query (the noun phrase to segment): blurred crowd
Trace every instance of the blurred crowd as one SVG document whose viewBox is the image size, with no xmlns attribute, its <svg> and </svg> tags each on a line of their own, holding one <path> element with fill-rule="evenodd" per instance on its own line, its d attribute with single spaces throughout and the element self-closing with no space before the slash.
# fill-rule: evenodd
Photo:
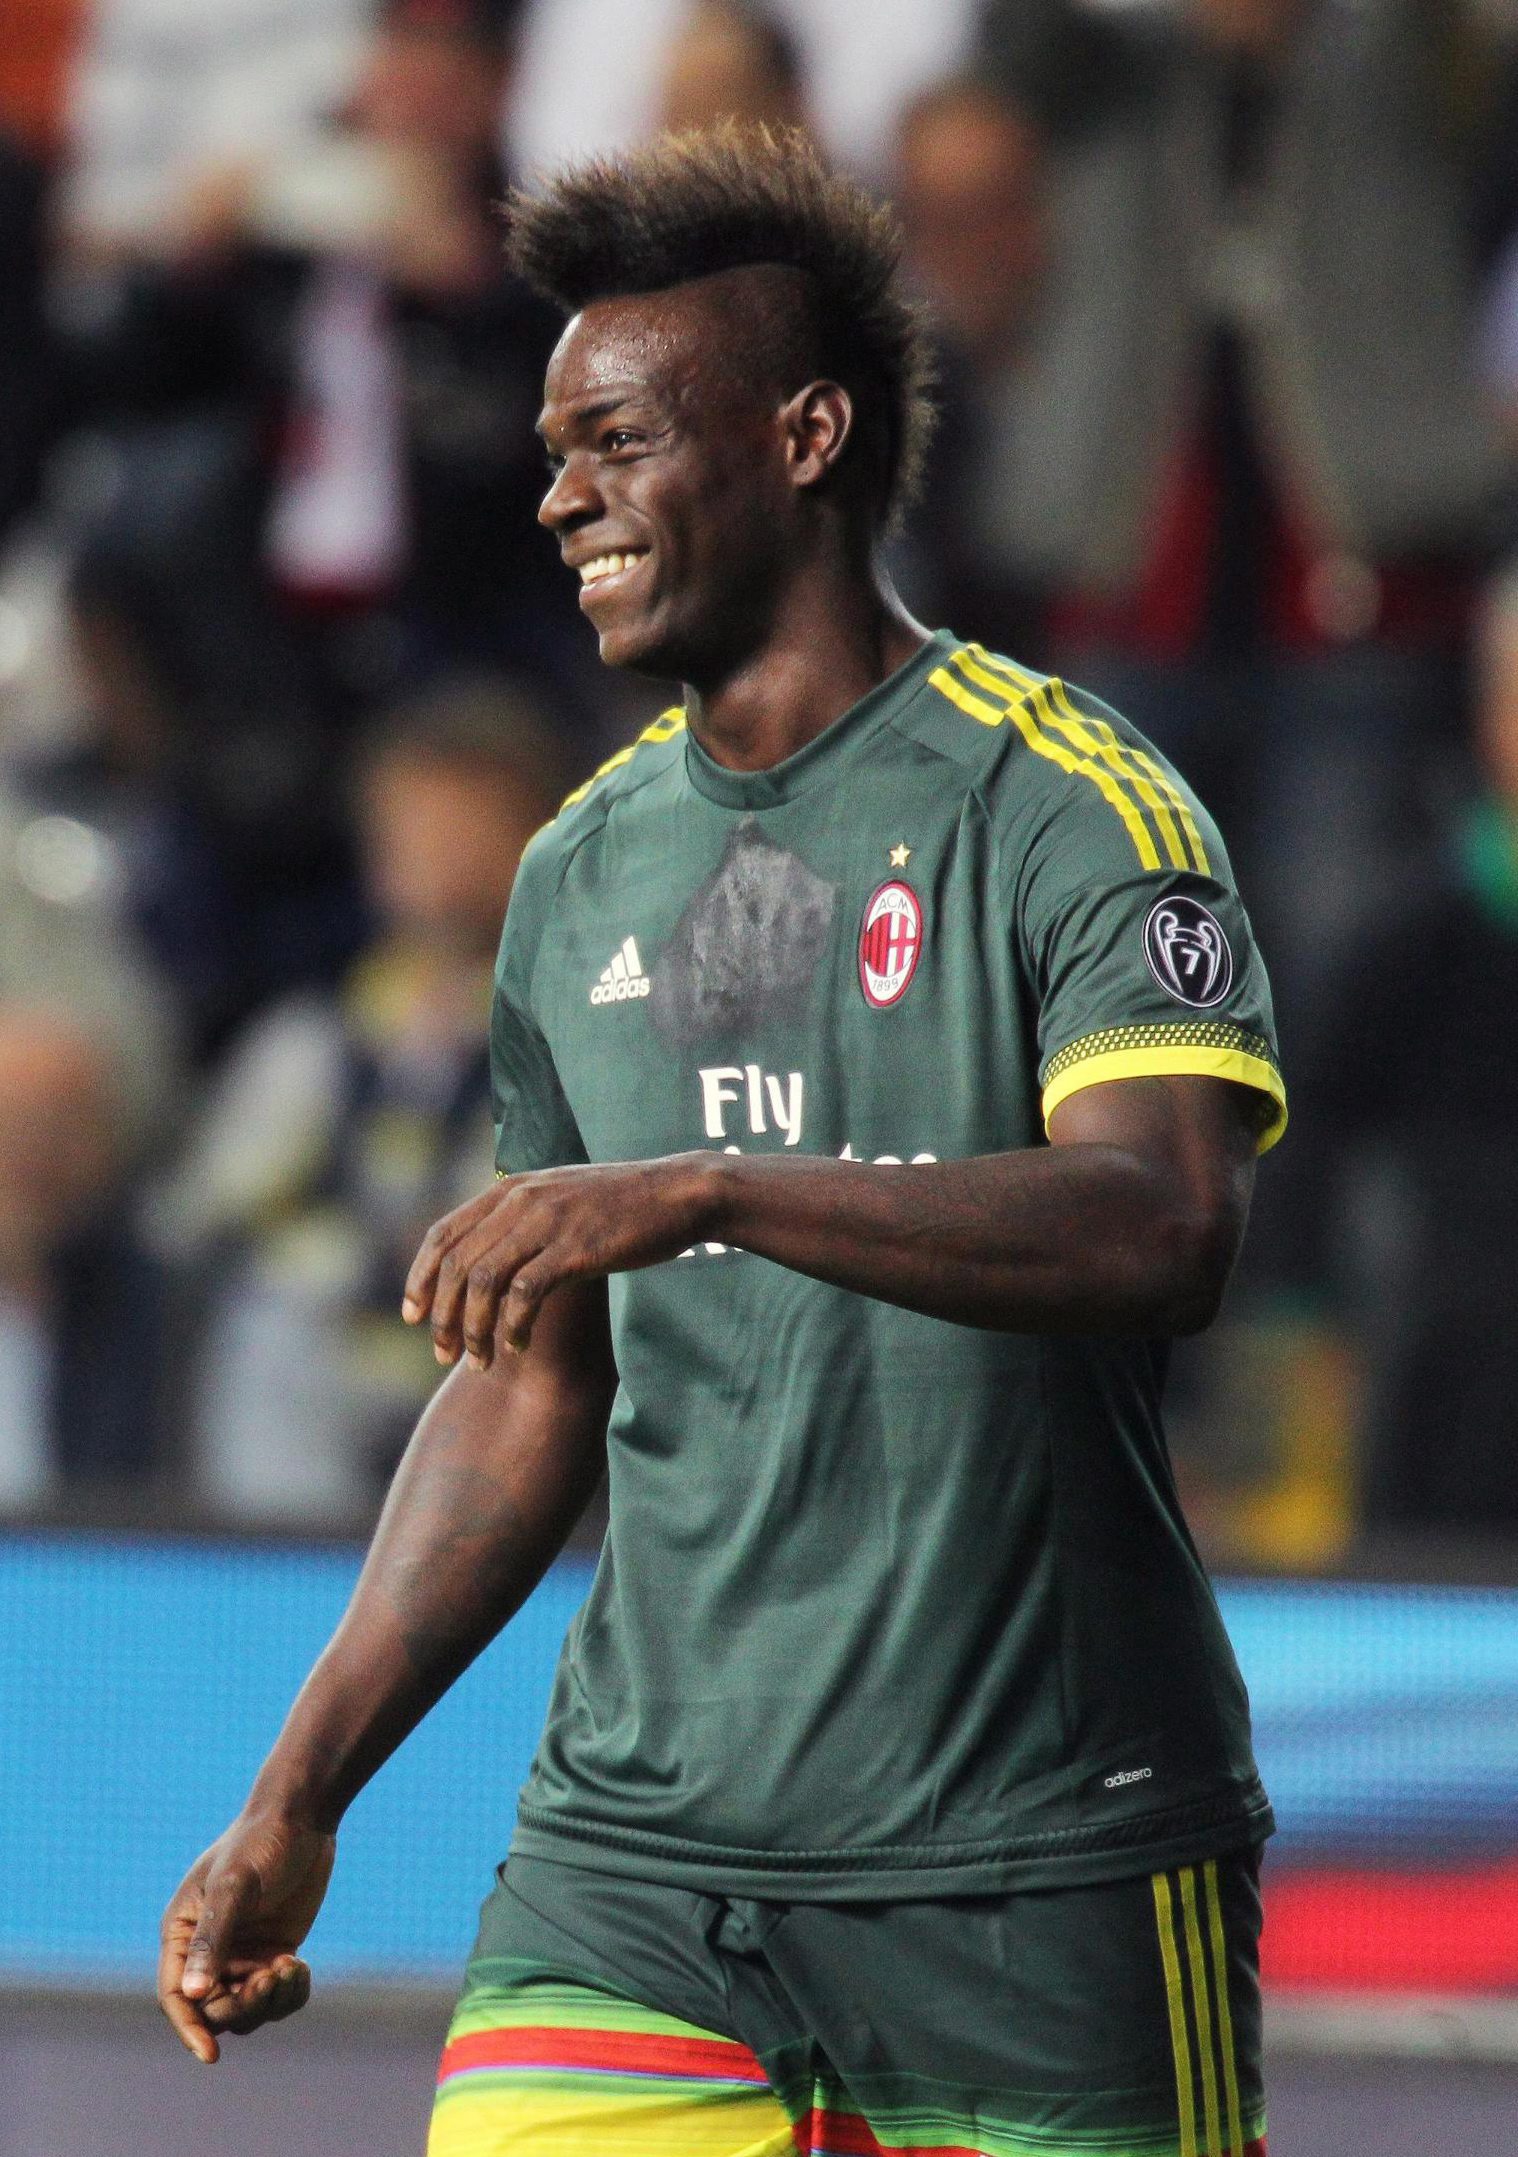
<svg viewBox="0 0 1518 2157">
<path fill-rule="evenodd" d="M 1262 1173 L 1256 1225 L 1228 1319 L 1178 1371 L 1177 1453 L 1195 1515 L 1219 1556 L 1327 1563 L 1358 1530 L 1489 1531 L 1518 1526 L 1518 1040 L 1518 578 L 1518 10 L 1499 0 L 205 0 L 0 0 L 0 1510 L 125 1493 L 247 1524 L 352 1525 L 373 1505 L 436 1370 L 394 1311 L 418 1232 L 490 1174 L 485 1022 L 493 947 L 520 848 L 573 784 L 656 708 L 656 691 L 607 676 L 535 511 L 544 480 L 532 423 L 556 321 L 503 270 L 494 205 L 560 159 L 731 115 L 802 127 L 900 209 L 909 273 L 938 326 L 941 426 L 926 498 L 892 545 L 894 574 L 917 612 L 1107 696 L 1185 770 L 1221 820 L 1275 980 L 1294 1130 Z"/>
</svg>

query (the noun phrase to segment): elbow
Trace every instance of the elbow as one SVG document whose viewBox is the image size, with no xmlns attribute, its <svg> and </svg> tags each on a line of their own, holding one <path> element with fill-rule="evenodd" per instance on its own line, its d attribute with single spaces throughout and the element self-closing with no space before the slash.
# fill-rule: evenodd
<svg viewBox="0 0 1518 2157">
<path fill-rule="evenodd" d="M 1226 1273 L 1221 1278 L 1201 1280 L 1176 1293 L 1170 1303 L 1167 1321 L 1163 1329 L 1166 1334 L 1178 1338 L 1199 1335 L 1210 1327 L 1218 1315 L 1227 1281 Z"/>
<path fill-rule="evenodd" d="M 1220 1203 L 1171 1210 L 1156 1232 L 1150 1245 L 1151 1271 L 1149 1283 L 1154 1332 L 1177 1337 L 1195 1336 L 1206 1330 L 1217 1318 L 1239 1248 L 1243 1223 L 1235 1206 Z"/>
</svg>

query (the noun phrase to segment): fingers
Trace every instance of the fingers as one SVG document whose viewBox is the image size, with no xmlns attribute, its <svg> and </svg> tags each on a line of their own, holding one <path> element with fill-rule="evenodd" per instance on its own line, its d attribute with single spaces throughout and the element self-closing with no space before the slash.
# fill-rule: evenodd
<svg viewBox="0 0 1518 2157">
<path fill-rule="evenodd" d="M 253 1885 L 252 1876 L 237 1868 L 211 1869 L 203 1884 L 197 1883 L 198 1866 L 166 1913 L 162 1933 L 157 1989 L 159 2005 L 185 2047 L 204 2064 L 215 2064 L 220 2048 L 211 2026 L 213 2006 L 227 1994 L 222 1971 L 226 1940 Z"/>
<path fill-rule="evenodd" d="M 514 1351 L 527 1348 L 540 1305 L 556 1284 L 603 1270 L 607 1257 L 603 1232 L 609 1198 L 592 1209 L 588 1169 L 501 1180 L 494 1189 L 442 1219 L 427 1233 L 408 1277 L 402 1310 L 409 1323 L 429 1322 L 437 1362 L 451 1368 L 463 1354 L 477 1371 L 491 1369 L 498 1341 Z"/>
<path fill-rule="evenodd" d="M 437 1361 L 450 1367 L 466 1352 L 473 1369 L 488 1370 L 494 1361 L 497 1319 L 502 1302 L 523 1264 L 537 1260 L 537 1247 L 546 1227 L 541 1206 L 525 1208 L 519 1203 L 502 1208 L 503 1187 L 491 1196 L 496 1202 L 489 1216 L 453 1243 L 436 1262 L 431 1292 L 430 1323 Z"/>
<path fill-rule="evenodd" d="M 484 1372 L 493 1365 L 497 1337 L 509 1350 L 522 1351 L 529 1345 L 533 1322 L 544 1297 L 568 1271 L 555 1262 L 551 1251 L 539 1251 L 512 1270 L 510 1263 L 494 1263 L 486 1258 L 469 1267 L 458 1333 L 471 1368 Z M 448 1343 L 456 1359 L 457 1349 L 450 1336 Z"/>
<path fill-rule="evenodd" d="M 221 2055 L 219 2043 L 196 2008 L 176 1993 L 171 1993 L 160 1998 L 160 2007 L 180 2040 L 191 2054 L 203 2064 L 215 2064 Z"/>
<path fill-rule="evenodd" d="M 201 1880 L 208 1861 L 203 1858 L 192 1868 L 169 1905 L 162 1920 L 156 1986 L 158 2004 L 185 2048 L 206 2065 L 216 2062 L 220 2050 L 198 2006 L 185 1999 L 181 1989 L 187 1954 L 201 1906 Z"/>
<path fill-rule="evenodd" d="M 223 1962 L 207 1988 L 202 1964 L 187 1995 L 187 1967 L 192 1945 L 200 1930 L 191 1912 L 172 1910 L 165 1921 L 156 1989 L 160 2008 L 186 2049 L 203 2064 L 214 2064 L 220 2056 L 220 2037 L 246 2034 L 268 2022 L 282 2020 L 306 2005 L 312 1988 L 309 1966 L 294 1954 L 280 1954 L 266 1962 L 239 1958 Z"/>
<path fill-rule="evenodd" d="M 310 1967 L 297 1957 L 286 1955 L 247 1971 L 231 1983 L 220 1984 L 200 2002 L 187 2000 L 176 1987 L 160 1992 L 160 2007 L 186 2048 L 204 2064 L 214 2064 L 220 2056 L 220 2039 L 228 2035 L 246 2035 L 270 2022 L 282 2020 L 306 2006 L 311 1994 Z"/>
<path fill-rule="evenodd" d="M 214 1993 L 225 1979 L 224 1964 L 235 1929 L 257 1888 L 256 1876 L 246 1867 L 228 1864 L 212 1870 L 206 1881 L 200 1908 L 186 1955 L 179 1989 L 190 2000 L 201 2000 Z"/>
<path fill-rule="evenodd" d="M 488 1370 L 493 1362 L 496 1324 L 504 1283 L 494 1267 L 487 1261 L 480 1261 L 469 1269 L 461 1320 L 462 1341 L 470 1366 L 481 1371 Z"/>
<path fill-rule="evenodd" d="M 430 1324 L 436 1360 L 447 1367 L 456 1363 L 463 1350 L 463 1313 L 475 1262 L 476 1242 L 467 1238 L 445 1253 L 438 1266 L 432 1295 Z"/>
<path fill-rule="evenodd" d="M 430 1228 L 421 1243 L 408 1275 L 403 1294 L 402 1314 L 408 1323 L 420 1323 L 432 1309 L 440 1271 L 446 1258 L 456 1246 L 498 1202 L 503 1186 L 499 1184 L 444 1217 Z"/>
<path fill-rule="evenodd" d="M 157 1995 L 160 2008 L 186 2049 L 204 2064 L 214 2064 L 219 2056 L 219 2047 L 200 2007 L 184 1998 L 180 1988 L 191 1925 L 189 1918 L 177 1919 L 171 1915 L 165 1924 L 158 1971 Z"/>
<path fill-rule="evenodd" d="M 449 1326 L 448 1312 L 455 1298 L 444 1303 L 441 1293 L 434 1312 L 434 1340 L 441 1360 L 456 1361 L 461 1345 L 471 1367 L 483 1373 L 492 1367 L 497 1340 L 510 1350 L 521 1352 L 528 1347 L 538 1311 L 550 1290 L 576 1271 L 559 1247 L 548 1246 L 519 1261 L 484 1257 L 465 1268 L 461 1257 L 458 1272 L 464 1283 L 462 1307 L 454 1328 Z"/>
<path fill-rule="evenodd" d="M 521 1353 L 528 1348 L 538 1313 L 547 1295 L 569 1275 L 569 1269 L 556 1266 L 551 1252 L 541 1252 L 531 1264 L 516 1272 L 503 1302 L 500 1315 L 500 1333 L 505 1346 Z"/>
<path fill-rule="evenodd" d="M 254 1966 L 224 1990 L 202 2004 L 204 2017 L 211 2029 L 222 2034 L 247 2034 L 267 2023 L 283 2020 L 306 2005 L 311 1993 L 311 1973 L 306 1962 L 289 1954 L 276 1957 L 272 1962 Z"/>
<path fill-rule="evenodd" d="M 310 1967 L 298 1957 L 284 1958 L 288 1965 L 285 1969 L 276 1968 L 261 2021 L 280 2021 L 297 2012 L 307 2004 L 311 1995 L 312 1981 Z"/>
</svg>

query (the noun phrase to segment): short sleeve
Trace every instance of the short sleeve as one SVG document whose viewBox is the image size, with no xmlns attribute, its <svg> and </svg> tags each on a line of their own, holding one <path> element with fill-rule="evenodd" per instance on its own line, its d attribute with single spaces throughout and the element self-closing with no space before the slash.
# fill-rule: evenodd
<svg viewBox="0 0 1518 2157">
<path fill-rule="evenodd" d="M 1038 999 L 1039 1082 L 1044 1126 L 1062 1101 L 1089 1086 L 1157 1074 L 1222 1077 L 1258 1096 L 1260 1152 L 1275 1144 L 1285 1128 L 1287 1112 L 1266 972 L 1214 827 L 1189 795 L 1185 832 L 1195 835 L 1206 872 L 1164 861 L 1152 868 L 1138 858 L 1117 817 L 1091 787 L 1072 787 L 1030 851 L 1020 895 L 1020 928 Z M 1163 780 L 1178 809 L 1184 799 L 1168 769 Z M 1185 835 L 1175 851 L 1190 856 Z"/>
<path fill-rule="evenodd" d="M 514 1174 L 587 1161 L 586 1149 L 558 1076 L 550 1047 L 534 1014 L 531 994 L 545 919 L 545 863 L 541 851 L 530 847 L 521 867 L 506 918 L 496 971 L 490 1030 L 491 1085 L 498 1175 Z"/>
</svg>

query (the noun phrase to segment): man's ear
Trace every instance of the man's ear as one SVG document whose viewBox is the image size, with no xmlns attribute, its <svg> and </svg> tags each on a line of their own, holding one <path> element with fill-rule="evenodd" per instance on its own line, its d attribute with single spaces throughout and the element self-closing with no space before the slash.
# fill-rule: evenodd
<svg viewBox="0 0 1518 2157">
<path fill-rule="evenodd" d="M 813 487 L 820 483 L 837 464 L 852 433 L 854 420 L 852 401 L 847 390 L 834 381 L 822 380 L 810 383 L 792 397 L 782 409 L 781 422 L 785 438 L 790 479 L 795 487 Z"/>
</svg>

